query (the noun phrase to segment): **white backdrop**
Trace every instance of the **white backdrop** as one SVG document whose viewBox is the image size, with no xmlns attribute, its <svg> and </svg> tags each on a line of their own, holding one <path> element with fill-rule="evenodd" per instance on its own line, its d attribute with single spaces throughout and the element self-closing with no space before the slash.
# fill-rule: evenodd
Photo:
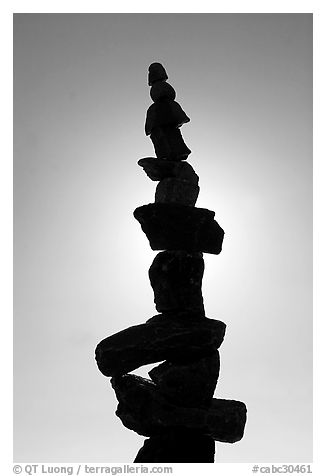
<svg viewBox="0 0 326 476">
<path fill-rule="evenodd" d="M 106 336 L 143 321 L 156 314 L 147 272 L 155 255 L 132 214 L 136 207 L 154 200 L 155 186 L 136 163 L 139 158 L 154 155 L 152 146 L 143 129 L 146 111 L 151 103 L 147 81 L 147 67 L 153 61 L 163 62 L 178 100 L 191 120 L 181 131 L 192 152 L 188 160 L 200 177 L 200 195 L 196 206 L 212 209 L 225 232 L 223 251 L 219 256 L 206 255 L 203 291 L 207 317 L 224 320 L 228 328 L 221 349 L 221 372 L 215 396 L 245 401 L 249 412 L 244 440 L 233 445 L 216 443 L 217 462 L 309 462 L 312 458 L 312 79 L 312 14 L 102 14 L 16 14 L 14 22 L 14 323 L 15 461 L 62 462 L 76 461 L 132 462 L 144 438 L 126 429 L 114 414 L 117 402 L 108 380 L 98 372 L 94 359 L 95 345 Z"/>
</svg>

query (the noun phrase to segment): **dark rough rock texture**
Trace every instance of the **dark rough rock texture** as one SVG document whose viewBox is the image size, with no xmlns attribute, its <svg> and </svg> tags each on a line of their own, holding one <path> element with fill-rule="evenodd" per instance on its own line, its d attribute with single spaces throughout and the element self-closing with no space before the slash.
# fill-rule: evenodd
<svg viewBox="0 0 326 476">
<path fill-rule="evenodd" d="M 180 161 L 170 161 L 165 159 L 161 159 L 149 157 L 147 158 L 143 158 L 138 161 L 138 165 L 142 167 L 149 178 L 154 181 L 160 181 L 167 178 L 175 178 L 186 181 L 189 183 L 196 185 L 198 184 L 199 178 L 192 167 L 188 162 Z"/>
<path fill-rule="evenodd" d="M 201 407 L 206 408 L 210 406 L 213 397 L 219 374 L 220 364 L 219 353 L 216 349 L 214 352 L 200 359 L 191 360 L 172 363 L 167 361 L 152 369 L 149 373 L 149 375 L 156 385 L 158 390 L 169 402 L 186 407 Z"/>
<path fill-rule="evenodd" d="M 211 405 L 208 409 L 196 408 L 188 408 L 174 405 L 170 403 L 159 393 L 155 384 L 151 381 L 135 375 L 128 374 L 112 378 L 111 382 L 119 402 L 116 414 L 126 427 L 144 436 L 153 436 L 160 435 L 168 429 L 175 428 L 180 428 L 192 430 L 211 436 L 214 440 L 232 443 L 240 440 L 243 435 L 246 418 L 246 406 L 241 401 L 213 399 Z"/>
<path fill-rule="evenodd" d="M 159 81 L 154 83 L 150 90 L 150 95 L 151 99 L 155 102 L 162 100 L 168 99 L 171 100 L 175 100 L 176 97 L 176 93 L 174 89 L 170 84 L 165 81 Z"/>
<path fill-rule="evenodd" d="M 215 254 L 219 254 L 222 249 L 222 245 L 224 234 L 223 230 L 214 219 L 215 213 L 207 209 L 185 206 L 177 204 L 167 204 L 155 203 L 138 207 L 134 212 L 134 216 L 139 222 L 150 243 L 152 250 L 176 250 L 197 251 Z"/>
<path fill-rule="evenodd" d="M 147 112 L 145 124 L 145 131 L 146 135 L 150 135 L 155 128 L 165 126 L 181 127 L 184 124 L 190 121 L 190 119 L 183 110 L 179 104 L 175 101 L 166 99 L 166 100 L 153 103 L 148 109 Z"/>
<path fill-rule="evenodd" d="M 192 326 L 198 324 L 201 325 L 203 321 L 208 319 L 204 316 L 203 316 L 202 312 L 189 311 L 185 311 L 179 310 L 181 311 L 176 311 L 166 312 L 153 316 L 144 322 L 151 324 L 157 323 L 159 326 L 163 323 L 167 325 L 174 325 L 175 323 L 178 325 L 183 325 L 188 326 L 190 322 Z M 209 319 L 210 322 L 215 320 L 213 319 Z M 167 324 L 168 321 L 171 324 Z"/>
<path fill-rule="evenodd" d="M 162 65 L 161 63 L 155 62 L 149 66 L 148 73 L 148 85 L 150 86 L 157 81 L 163 81 L 167 79 L 168 79 L 168 77 L 165 69 Z"/>
<path fill-rule="evenodd" d="M 188 206 L 194 206 L 197 200 L 199 192 L 199 186 L 190 183 L 186 181 L 174 178 L 166 178 L 159 182 L 156 189 L 155 198 L 155 203 L 175 203 Z"/>
<path fill-rule="evenodd" d="M 159 312 L 185 310 L 195 311 L 204 314 L 204 309 L 202 293 L 201 289 L 204 270 L 204 262 L 202 253 L 188 253 L 185 251 L 165 251 L 156 255 L 149 269 L 149 278 L 154 292 L 156 308 Z"/>
<path fill-rule="evenodd" d="M 177 161 L 186 160 L 191 152 L 191 151 L 187 146 L 184 141 L 180 130 L 173 126 L 164 126 L 160 127 L 155 127 L 152 131 L 150 135 L 154 148 L 157 158 L 161 159 L 172 160 Z"/>
<path fill-rule="evenodd" d="M 95 355 L 99 370 L 106 376 L 118 375 L 132 371 L 143 365 L 167 360 L 172 361 L 180 359 L 203 356 L 220 346 L 223 340 L 226 326 L 223 322 L 203 317 L 197 320 L 176 319 L 171 316 L 158 315 L 143 324 L 130 327 L 102 340 L 96 347 Z"/>
<path fill-rule="evenodd" d="M 133 463 L 214 463 L 215 443 L 211 437 L 187 430 L 183 430 L 173 429 L 172 431 L 145 440 L 143 447 L 139 451 Z"/>
</svg>

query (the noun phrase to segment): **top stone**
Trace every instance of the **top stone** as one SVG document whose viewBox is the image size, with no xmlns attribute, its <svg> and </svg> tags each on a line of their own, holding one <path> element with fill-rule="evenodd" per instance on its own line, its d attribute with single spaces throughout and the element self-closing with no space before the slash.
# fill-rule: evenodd
<svg viewBox="0 0 326 476">
<path fill-rule="evenodd" d="M 168 77 L 165 69 L 162 65 L 162 64 L 155 62 L 156 63 L 152 63 L 149 67 L 148 78 L 148 85 L 151 86 L 157 81 L 164 81 L 168 79 Z"/>
</svg>

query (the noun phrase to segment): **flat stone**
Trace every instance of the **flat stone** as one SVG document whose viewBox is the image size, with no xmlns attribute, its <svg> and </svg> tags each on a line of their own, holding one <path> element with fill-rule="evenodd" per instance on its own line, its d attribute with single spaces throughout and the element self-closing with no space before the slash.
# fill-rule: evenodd
<svg viewBox="0 0 326 476">
<path fill-rule="evenodd" d="M 224 231 L 214 219 L 215 213 L 206 209 L 175 204 L 152 203 L 137 208 L 134 212 L 134 216 L 139 222 L 149 241 L 152 250 L 174 250 L 197 251 L 215 254 L 219 254 L 222 249 L 222 244 L 224 236 Z"/>
<path fill-rule="evenodd" d="M 188 326 L 190 322 L 196 325 L 196 323 L 202 324 L 203 319 L 207 319 L 201 312 L 197 312 L 192 310 L 183 311 L 184 310 L 165 312 L 164 313 L 155 315 L 144 322 L 151 324 L 158 323 L 159 325 L 163 324 L 170 325 L 175 323 Z M 167 321 L 171 323 L 171 324 L 167 324 Z M 214 319 L 208 319 L 212 321 Z"/>
<path fill-rule="evenodd" d="M 165 126 L 181 127 L 183 124 L 189 122 L 190 118 L 186 114 L 181 107 L 176 101 L 170 100 L 165 100 L 163 101 L 159 101 L 154 103 L 148 108 L 146 117 L 145 126 L 145 131 L 146 135 L 150 135 L 155 128 Z"/>
<path fill-rule="evenodd" d="M 161 63 L 155 62 L 149 66 L 148 73 L 148 85 L 150 86 L 153 84 L 157 81 L 162 81 L 168 79 L 168 77 L 165 69 Z"/>
<path fill-rule="evenodd" d="M 180 129 L 174 126 L 166 125 L 168 126 L 164 126 L 156 127 L 151 131 L 150 138 L 152 142 L 154 147 L 155 153 L 158 159 L 162 159 L 166 160 L 177 161 L 187 160 L 188 157 L 191 151 L 184 142 Z"/>
<path fill-rule="evenodd" d="M 149 375 L 156 385 L 158 390 L 169 402 L 186 407 L 201 407 L 206 408 L 210 406 L 216 386 L 219 374 L 220 365 L 219 352 L 216 350 L 210 354 L 200 359 L 176 362 L 172 363 L 167 361 L 153 368 L 149 373 Z"/>
<path fill-rule="evenodd" d="M 188 408 L 174 405 L 170 403 L 159 393 L 155 384 L 151 381 L 135 375 L 128 374 L 111 379 L 111 383 L 119 402 L 116 414 L 125 426 L 143 436 L 153 436 L 160 435 L 169 429 L 180 428 L 196 431 L 211 437 L 217 441 L 232 443 L 238 441 L 242 438 L 246 421 L 246 407 L 244 403 L 232 400 L 212 399 L 212 404 L 208 409 L 198 408 Z"/>
<path fill-rule="evenodd" d="M 104 339 L 96 347 L 95 356 L 99 370 L 106 376 L 110 376 L 122 374 L 132 371 L 143 365 L 167 360 L 171 361 L 194 357 L 200 358 L 220 346 L 223 340 L 226 326 L 223 322 L 203 317 L 196 320 L 176 319 L 173 313 L 167 316 L 160 315 L 148 320 L 146 323 L 130 327 Z"/>
<path fill-rule="evenodd" d="M 199 186 L 190 183 L 186 181 L 174 178 L 166 178 L 159 182 L 156 189 L 155 198 L 155 203 L 175 203 L 190 206 L 194 206 L 197 200 L 199 193 Z"/>
<path fill-rule="evenodd" d="M 165 251 L 156 255 L 149 269 L 149 276 L 152 287 L 154 291 L 154 301 L 159 312 L 185 310 L 195 311 L 204 315 L 204 309 L 202 293 L 201 289 L 204 270 L 204 262 L 202 253 L 189 253 L 185 251 Z"/>
<path fill-rule="evenodd" d="M 133 463 L 214 463 L 215 443 L 211 437 L 193 431 L 173 429 L 173 431 L 167 432 L 162 435 L 157 436 L 146 439 L 143 446 L 139 451 Z"/>
<path fill-rule="evenodd" d="M 170 84 L 165 81 L 158 81 L 153 84 L 153 85 L 150 90 L 150 95 L 151 99 L 155 102 L 166 99 L 173 100 L 175 100 L 176 97 L 176 93 L 174 89 Z"/>
<path fill-rule="evenodd" d="M 138 161 L 138 165 L 141 166 L 149 178 L 154 181 L 160 181 L 167 178 L 175 178 L 186 181 L 197 186 L 199 179 L 193 168 L 188 162 L 180 161 L 173 161 L 149 157 L 147 158 L 143 158 Z"/>
</svg>

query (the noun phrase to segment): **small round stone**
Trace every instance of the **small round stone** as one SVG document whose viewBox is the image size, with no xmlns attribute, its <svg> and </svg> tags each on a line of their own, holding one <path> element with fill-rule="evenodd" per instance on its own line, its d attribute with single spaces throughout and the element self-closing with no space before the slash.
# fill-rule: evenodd
<svg viewBox="0 0 326 476">
<path fill-rule="evenodd" d="M 150 93 L 151 99 L 155 102 L 161 100 L 167 99 L 174 100 L 176 97 L 176 93 L 174 89 L 170 84 L 165 81 L 156 81 L 151 88 Z"/>
<path fill-rule="evenodd" d="M 148 83 L 150 86 L 157 81 L 163 81 L 167 79 L 168 79 L 168 77 L 165 68 L 160 63 L 157 62 L 153 63 L 149 66 L 148 79 Z"/>
</svg>

